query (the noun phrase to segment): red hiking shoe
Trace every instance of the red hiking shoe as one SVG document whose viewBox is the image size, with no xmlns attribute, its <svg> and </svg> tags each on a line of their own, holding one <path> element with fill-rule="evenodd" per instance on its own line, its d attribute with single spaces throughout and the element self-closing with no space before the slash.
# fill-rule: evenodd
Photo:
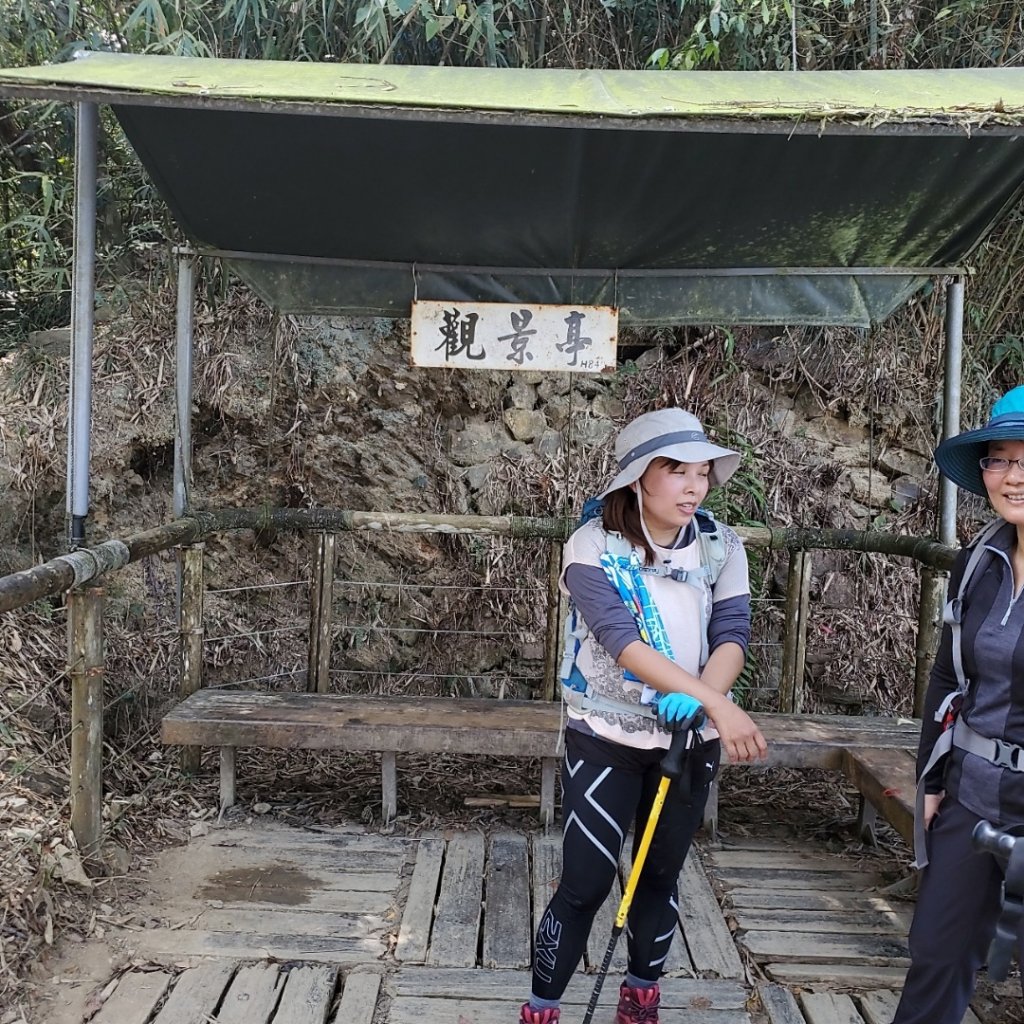
<svg viewBox="0 0 1024 1024">
<path fill-rule="evenodd" d="M 560 1010 L 556 1008 L 540 1010 L 531 1010 L 528 1003 L 522 1006 L 519 1024 L 558 1024 L 560 1017 Z"/>
<path fill-rule="evenodd" d="M 644 988 L 634 988 L 622 983 L 620 987 L 618 1007 L 616 1017 L 616 1024 L 659 1024 L 660 989 L 657 984 Z"/>
</svg>

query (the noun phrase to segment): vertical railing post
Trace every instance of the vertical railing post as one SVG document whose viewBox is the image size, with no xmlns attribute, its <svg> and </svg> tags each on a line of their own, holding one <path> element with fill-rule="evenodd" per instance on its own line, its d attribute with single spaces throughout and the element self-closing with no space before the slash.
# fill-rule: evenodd
<svg viewBox="0 0 1024 1024">
<path fill-rule="evenodd" d="M 333 589 L 336 535 L 324 532 L 312 533 L 311 572 L 309 603 L 310 616 L 307 682 L 307 692 L 329 693 L 329 677 L 332 640 L 333 608 Z"/>
<path fill-rule="evenodd" d="M 813 557 L 810 551 L 802 551 L 800 570 L 800 587 L 797 622 L 797 641 L 794 671 L 793 700 L 793 713 L 800 714 L 804 709 L 806 666 L 807 637 L 810 613 L 809 608 L 809 598 L 813 572 L 812 567 Z"/>
<path fill-rule="evenodd" d="M 102 761 L 104 688 L 103 587 L 87 585 L 70 591 L 68 597 L 68 670 L 71 683 L 71 828 L 84 860 L 98 854 L 102 833 Z"/>
<path fill-rule="evenodd" d="M 179 606 L 179 646 L 180 694 L 183 700 L 200 689 L 202 685 L 202 662 L 204 631 L 204 599 L 205 589 L 203 559 L 205 547 L 204 543 L 198 543 L 177 549 L 180 583 Z M 195 746 L 187 746 L 182 748 L 181 765 L 183 771 L 193 773 L 197 772 L 199 768 L 201 749 Z"/>
<path fill-rule="evenodd" d="M 543 699 L 549 701 L 554 700 L 558 694 L 558 676 L 561 654 L 560 643 L 561 597 L 559 582 L 561 576 L 563 547 L 561 541 L 551 539 L 548 543 L 547 605 L 545 644 Z"/>
<path fill-rule="evenodd" d="M 938 646 L 946 583 L 946 574 L 922 565 L 920 576 L 919 604 L 915 660 L 915 679 L 913 713 L 915 717 L 921 717 L 931 669 Z"/>
<path fill-rule="evenodd" d="M 804 703 L 804 683 L 806 656 L 807 621 L 809 614 L 809 594 L 812 572 L 810 552 L 794 549 L 790 554 L 785 603 L 785 616 L 783 640 L 783 655 L 779 689 L 779 711 L 783 713 L 800 713 Z"/>
</svg>

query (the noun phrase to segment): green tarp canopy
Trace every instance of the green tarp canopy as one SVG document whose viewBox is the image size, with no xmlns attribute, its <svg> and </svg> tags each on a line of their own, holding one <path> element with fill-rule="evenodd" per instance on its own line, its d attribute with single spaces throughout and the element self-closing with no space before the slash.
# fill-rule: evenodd
<svg viewBox="0 0 1024 1024">
<path fill-rule="evenodd" d="M 897 307 L 931 275 L 960 266 L 987 230 L 1018 197 L 1024 182 L 1024 69 L 899 72 L 620 72 L 411 67 L 242 61 L 89 53 L 63 65 L 0 70 L 0 95 L 108 103 L 195 250 L 216 252 L 269 303 L 286 312 L 350 312 L 406 317 L 412 299 L 596 303 L 616 304 L 625 323 L 871 324 Z"/>
</svg>

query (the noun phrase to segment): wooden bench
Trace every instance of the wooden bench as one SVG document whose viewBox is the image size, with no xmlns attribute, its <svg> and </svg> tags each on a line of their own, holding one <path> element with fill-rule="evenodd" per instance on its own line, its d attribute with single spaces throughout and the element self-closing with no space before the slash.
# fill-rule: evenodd
<svg viewBox="0 0 1024 1024">
<path fill-rule="evenodd" d="M 458 753 L 541 758 L 542 764 L 540 815 L 545 825 L 554 822 L 556 761 L 560 754 L 560 711 L 557 703 L 413 697 L 357 697 L 300 693 L 258 693 L 202 689 L 191 695 L 162 720 L 161 736 L 164 743 L 221 748 L 221 807 L 231 806 L 235 800 L 235 748 L 242 747 L 297 749 L 333 749 L 382 753 L 382 811 L 385 822 L 393 818 L 397 809 L 396 755 L 400 753 Z"/>
<path fill-rule="evenodd" d="M 220 748 L 222 807 L 235 803 L 235 749 L 241 747 L 296 749 L 332 749 L 382 753 L 382 811 L 385 821 L 395 816 L 397 795 L 396 760 L 399 753 L 449 753 L 541 758 L 542 766 L 540 816 L 545 825 L 554 822 L 556 765 L 561 753 L 562 711 L 558 703 L 422 697 L 365 697 L 295 693 L 264 693 L 203 689 L 188 697 L 163 719 L 161 735 L 164 744 Z M 909 750 L 916 748 L 919 726 L 916 722 L 876 717 L 754 714 L 769 744 L 769 758 L 759 766 L 815 767 L 844 771 L 869 802 L 904 834 L 906 808 L 893 793 L 904 793 L 906 777 L 897 767 L 910 763 Z M 708 809 L 713 825 L 715 808 Z"/>
<path fill-rule="evenodd" d="M 916 793 L 916 756 L 909 749 L 882 749 L 870 747 L 849 747 L 844 750 L 842 768 L 849 781 L 856 785 L 861 795 L 861 803 L 858 816 L 858 831 L 864 842 L 875 843 L 874 828 L 876 813 L 880 813 L 899 833 L 912 849 L 914 841 L 914 808 Z"/>
</svg>

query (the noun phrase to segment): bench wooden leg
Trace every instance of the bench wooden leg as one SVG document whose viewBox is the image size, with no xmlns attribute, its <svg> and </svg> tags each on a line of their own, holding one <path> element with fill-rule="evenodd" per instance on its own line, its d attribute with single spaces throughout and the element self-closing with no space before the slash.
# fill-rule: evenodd
<svg viewBox="0 0 1024 1024">
<path fill-rule="evenodd" d="M 392 751 L 383 751 L 381 765 L 382 775 L 382 815 L 384 823 L 388 823 L 396 816 L 397 802 L 396 754 Z"/>
<path fill-rule="evenodd" d="M 542 763 L 542 770 L 540 812 L 541 822 L 546 828 L 554 824 L 555 816 L 555 779 L 557 764 L 557 760 L 552 758 L 543 758 Z"/>
<path fill-rule="evenodd" d="M 235 804 L 236 800 L 236 748 L 228 746 L 220 747 L 220 796 L 221 812 Z"/>
<path fill-rule="evenodd" d="M 719 809 L 719 781 L 717 775 L 711 782 L 703 815 L 703 828 L 709 839 L 717 839 L 717 828 Z"/>
<path fill-rule="evenodd" d="M 857 834 L 863 843 L 873 846 L 877 845 L 875 830 L 875 826 L 877 819 L 877 811 L 873 804 L 868 801 L 863 794 L 860 793 L 857 823 Z"/>
</svg>

